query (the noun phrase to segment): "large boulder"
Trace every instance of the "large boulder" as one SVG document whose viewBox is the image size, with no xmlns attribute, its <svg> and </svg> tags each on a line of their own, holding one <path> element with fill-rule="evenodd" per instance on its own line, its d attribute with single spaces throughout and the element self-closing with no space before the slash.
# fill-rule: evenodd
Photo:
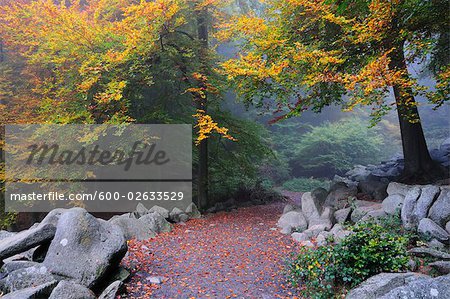
<svg viewBox="0 0 450 299">
<path fill-rule="evenodd" d="M 450 234 L 450 221 L 446 223 L 445 227 L 446 231 Z"/>
<path fill-rule="evenodd" d="M 439 225 L 445 227 L 446 223 L 450 221 L 450 188 L 446 187 L 442 187 L 440 194 L 429 210 L 428 217 Z"/>
<path fill-rule="evenodd" d="M 347 208 L 349 204 L 349 199 L 354 198 L 357 193 L 356 187 L 349 187 L 345 182 L 339 182 L 330 187 L 330 191 L 325 201 L 324 205 L 333 207 L 337 209 Z"/>
<path fill-rule="evenodd" d="M 53 289 L 56 285 L 58 281 L 53 281 L 47 283 L 22 289 L 11 293 L 9 293 L 1 297 L 3 299 L 44 299 L 48 298 Z"/>
<path fill-rule="evenodd" d="M 309 219 L 308 223 L 308 227 L 311 227 L 317 225 L 324 225 L 327 229 L 328 230 L 332 228 L 335 222 L 334 215 L 334 209 L 331 207 L 324 207 L 322 213 L 319 215 L 313 214 Z"/>
<path fill-rule="evenodd" d="M 360 181 L 358 185 L 358 189 L 363 193 L 369 195 L 376 200 L 381 201 L 388 196 L 386 191 L 388 185 L 388 181 L 380 180 L 374 178 L 373 179 L 371 175 L 370 177 L 363 181 Z"/>
<path fill-rule="evenodd" d="M 0 241 L 0 260 L 10 257 L 16 254 L 24 252 L 52 239 L 54 237 L 56 229 L 55 225 L 48 223 L 44 223 L 39 225 L 34 228 L 29 229 L 7 237 Z"/>
<path fill-rule="evenodd" d="M 438 196 L 441 189 L 437 186 L 432 185 L 428 185 L 423 187 L 422 187 L 420 196 L 417 201 L 414 212 L 414 217 L 416 221 L 420 221 L 421 219 L 426 218 L 429 210 L 435 200 Z"/>
<path fill-rule="evenodd" d="M 346 173 L 344 174 L 352 180 L 355 181 L 363 181 L 367 179 L 367 177 L 372 173 L 364 166 L 360 165 L 356 165 L 354 168 Z"/>
<path fill-rule="evenodd" d="M 366 202 L 361 201 L 357 201 L 356 206 L 351 215 L 351 220 L 356 223 L 357 222 L 361 220 L 369 213 L 376 211 L 382 210 L 382 207 L 380 203 L 373 203 L 373 201 L 370 205 L 366 205 Z"/>
<path fill-rule="evenodd" d="M 142 223 L 152 231 L 157 233 L 166 232 L 170 232 L 172 228 L 171 225 L 163 216 L 156 212 L 151 212 L 138 219 Z"/>
<path fill-rule="evenodd" d="M 303 215 L 305 216 L 308 221 L 311 217 L 316 217 L 320 215 L 322 211 L 322 207 L 320 203 L 318 198 L 314 197 L 311 192 L 306 192 L 302 195 L 301 202 L 301 206 Z"/>
<path fill-rule="evenodd" d="M 383 210 L 388 214 L 391 215 L 396 215 L 400 213 L 403 205 L 404 200 L 404 196 L 400 194 L 392 194 L 385 198 L 382 203 Z"/>
<path fill-rule="evenodd" d="M 401 212 L 401 218 L 403 225 L 406 229 L 414 229 L 418 226 L 418 221 L 414 213 L 416 207 L 417 201 L 421 193 L 421 188 L 417 186 L 415 186 L 412 188 L 406 193 L 404 201 Z"/>
<path fill-rule="evenodd" d="M 433 237 L 439 241 L 446 243 L 449 243 L 450 239 L 450 237 L 449 233 L 438 225 L 433 221 L 432 220 L 427 218 L 423 218 L 419 223 L 418 228 L 418 232 L 424 235 Z"/>
<path fill-rule="evenodd" d="M 405 298 L 428 298 L 445 299 L 450 298 L 450 275 L 446 275 L 435 278 L 427 277 L 423 277 L 414 279 L 407 281 L 405 285 L 394 289 L 381 296 L 380 299 Z"/>
<path fill-rule="evenodd" d="M 439 150 L 446 153 L 450 154 L 450 138 L 448 138 L 444 140 L 441 144 Z"/>
<path fill-rule="evenodd" d="M 347 294 L 346 299 L 376 299 L 380 298 L 394 289 L 403 286 L 408 282 L 419 278 L 420 277 L 427 277 L 427 276 L 411 272 L 406 273 L 382 273 L 371 277 L 353 289 Z M 392 298 L 403 298 L 401 297 L 389 297 Z M 414 298 L 412 297 L 404 297 L 407 298 Z"/>
<path fill-rule="evenodd" d="M 329 226 L 322 224 L 317 224 L 319 225 L 315 225 L 308 227 L 308 229 L 302 232 L 309 238 L 316 238 L 321 232 L 329 230 Z"/>
<path fill-rule="evenodd" d="M 95 294 L 89 289 L 79 284 L 73 282 L 67 281 L 60 281 L 56 287 L 53 290 L 49 298 L 50 299 L 96 299 Z"/>
<path fill-rule="evenodd" d="M 289 204 L 288 204 L 284 206 L 283 210 L 283 214 L 286 214 L 287 213 L 295 210 L 295 207 L 293 205 Z"/>
<path fill-rule="evenodd" d="M 410 186 L 403 184 L 395 182 L 390 182 L 392 183 L 389 183 L 386 190 L 388 195 L 402 195 L 403 197 L 407 195 L 405 194 L 409 192 Z"/>
<path fill-rule="evenodd" d="M 126 240 L 136 239 L 137 240 L 146 240 L 154 237 L 157 235 L 153 229 L 154 227 L 149 223 L 125 216 L 126 217 L 120 217 L 112 219 L 110 222 L 120 228 Z M 143 217 L 147 215 L 146 213 Z"/>
<path fill-rule="evenodd" d="M 5 293 L 13 292 L 27 288 L 56 281 L 57 280 L 54 276 L 49 273 L 47 268 L 43 265 L 38 265 L 24 268 L 13 271 L 7 275 L 4 279 L 0 280 L 0 287 Z"/>
<path fill-rule="evenodd" d="M 194 219 L 201 218 L 201 214 L 197 207 L 194 203 L 190 203 L 186 209 L 185 212 L 189 217 L 190 219 Z"/>
<path fill-rule="evenodd" d="M 94 217 L 85 210 L 81 208 L 73 208 L 62 214 L 58 222 L 56 233 L 52 241 L 45 259 L 43 263 L 52 274 L 63 277 L 90 288 L 94 286 L 113 268 L 117 266 L 127 251 L 127 244 L 122 232 L 119 227 L 108 222 Z"/>
<path fill-rule="evenodd" d="M 387 215 L 383 209 L 381 208 L 382 209 L 378 209 L 370 211 L 362 217 L 360 221 L 377 221 L 381 219 L 386 217 Z"/>
<path fill-rule="evenodd" d="M 169 215 L 169 219 L 174 223 L 185 222 L 189 220 L 189 217 L 184 211 L 177 207 L 173 208 Z"/>
<path fill-rule="evenodd" d="M 309 236 L 308 235 L 304 233 L 295 232 L 291 234 L 291 238 L 292 237 L 294 241 L 299 242 L 303 242 L 309 240 Z"/>
<path fill-rule="evenodd" d="M 307 221 L 302 212 L 298 211 L 291 211 L 281 216 L 281 217 L 278 221 L 277 226 L 281 228 L 281 232 L 284 234 L 291 234 L 293 231 L 300 232 L 306 229 L 307 229 Z"/>
<path fill-rule="evenodd" d="M 27 260 L 15 260 L 11 261 L 6 261 L 4 265 L 1 268 L 0 272 L 5 275 L 5 276 L 14 271 L 35 266 L 35 267 L 39 267 L 40 265 L 39 263 Z"/>
<path fill-rule="evenodd" d="M 334 212 L 334 217 L 336 220 L 336 222 L 341 224 L 349 220 L 350 219 L 350 215 L 352 211 L 352 209 L 350 208 L 343 208 L 345 209 L 341 209 Z"/>
<path fill-rule="evenodd" d="M 315 189 L 311 192 L 312 197 L 313 197 L 318 201 L 321 206 L 323 205 L 327 197 L 328 193 L 329 192 L 325 189 L 320 187 Z"/>
<path fill-rule="evenodd" d="M 168 219 L 169 217 L 169 210 L 166 209 L 162 207 L 156 205 L 149 209 L 149 212 L 156 212 L 163 216 L 164 218 Z"/>
<path fill-rule="evenodd" d="M 450 274 L 450 262 L 448 261 L 435 261 L 437 262 L 429 263 L 428 266 L 429 266 L 436 270 L 439 274 L 444 275 Z"/>
<path fill-rule="evenodd" d="M 136 207 L 135 212 L 134 212 L 136 216 L 136 218 L 139 218 L 148 213 L 149 211 L 142 203 L 138 203 Z"/>
</svg>

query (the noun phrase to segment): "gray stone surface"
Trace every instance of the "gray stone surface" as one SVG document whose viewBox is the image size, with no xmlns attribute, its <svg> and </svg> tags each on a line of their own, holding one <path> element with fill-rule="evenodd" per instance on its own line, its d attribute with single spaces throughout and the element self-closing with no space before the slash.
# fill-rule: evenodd
<svg viewBox="0 0 450 299">
<path fill-rule="evenodd" d="M 432 267 L 434 269 L 440 273 L 438 274 L 445 275 L 450 274 L 450 261 L 437 261 L 435 262 L 427 264 Z"/>
<path fill-rule="evenodd" d="M 166 220 L 163 216 L 156 212 L 151 212 L 139 218 L 139 221 L 145 224 L 147 228 L 155 232 L 156 233 L 166 232 L 170 232 L 172 228 L 171 224 Z"/>
<path fill-rule="evenodd" d="M 50 299 L 96 299 L 95 294 L 89 289 L 79 284 L 73 282 L 67 281 L 60 281 L 56 287 L 53 290 L 49 298 Z"/>
<path fill-rule="evenodd" d="M 447 187 L 441 187 L 441 192 L 439 196 L 436 200 L 431 207 L 429 211 L 428 217 L 442 227 L 445 227 L 446 223 L 450 221 L 450 189 Z"/>
<path fill-rule="evenodd" d="M 376 209 L 378 210 L 374 210 L 370 211 L 362 217 L 360 221 L 371 221 L 375 220 L 376 221 L 387 216 L 386 212 L 382 209 Z"/>
<path fill-rule="evenodd" d="M 168 219 L 169 217 L 169 211 L 166 209 L 162 207 L 156 205 L 149 209 L 149 212 L 156 212 L 163 216 L 164 218 Z"/>
<path fill-rule="evenodd" d="M 10 293 L 7 294 L 1 297 L 3 299 L 44 299 L 48 298 L 52 290 L 56 285 L 58 281 L 53 281 L 51 282 L 23 289 Z M 62 299 L 64 298 L 59 298 Z"/>
<path fill-rule="evenodd" d="M 15 233 L 4 230 L 0 230 L 0 241 L 8 237 L 10 237 L 14 235 L 15 235 Z"/>
<path fill-rule="evenodd" d="M 309 219 L 308 223 L 308 227 L 311 227 L 317 225 L 323 225 L 327 228 L 325 229 L 328 230 L 332 228 L 335 222 L 334 215 L 334 211 L 332 207 L 324 207 L 322 213 L 318 215 L 313 214 Z"/>
<path fill-rule="evenodd" d="M 382 203 L 383 210 L 388 214 L 393 215 L 400 214 L 401 210 L 404 200 L 404 196 L 400 194 L 392 194 L 385 198 Z"/>
<path fill-rule="evenodd" d="M 351 215 L 351 220 L 356 223 L 357 222 L 361 220 L 366 215 L 370 212 L 379 210 L 382 208 L 381 205 L 381 204 L 372 203 L 371 205 L 365 205 L 357 207 L 354 209 Z"/>
<path fill-rule="evenodd" d="M 302 233 L 306 234 L 308 237 L 309 238 L 313 238 L 317 237 L 320 233 L 327 230 L 328 228 L 328 226 L 326 225 L 320 224 L 322 225 L 316 225 L 309 227 L 307 227 L 309 228 Z"/>
<path fill-rule="evenodd" d="M 438 299 L 446 299 L 450 298 L 450 275 L 433 278 L 429 277 L 425 278 L 420 278 L 409 281 L 406 285 L 396 288 L 387 293 L 383 296 L 379 298 L 382 299 L 404 298 L 425 299 L 431 298 Z"/>
<path fill-rule="evenodd" d="M 288 204 L 284 206 L 283 210 L 283 214 L 286 214 L 287 213 L 295 210 L 294 206 L 290 204 Z"/>
<path fill-rule="evenodd" d="M 136 218 L 139 218 L 143 216 L 149 212 L 149 211 L 142 203 L 138 203 L 136 207 L 135 212 Z"/>
<path fill-rule="evenodd" d="M 56 280 L 54 276 L 49 273 L 47 268 L 43 265 L 31 266 L 33 267 L 24 268 L 13 271 L 7 275 L 4 279 L 0 280 L 0 285 L 2 290 L 9 292 L 13 292 L 38 285 L 44 284 L 52 282 Z"/>
<path fill-rule="evenodd" d="M 450 254 L 439 250 L 429 248 L 421 247 L 417 247 L 410 249 L 408 252 L 413 255 L 418 256 L 428 256 L 443 260 L 450 261 Z"/>
<path fill-rule="evenodd" d="M 445 228 L 448 233 L 450 233 L 450 221 L 446 223 Z"/>
<path fill-rule="evenodd" d="M 428 185 L 423 187 L 422 186 L 421 194 L 417 201 L 415 208 L 414 214 L 414 218 L 418 221 L 422 219 L 427 217 L 430 208 L 440 192 L 440 188 L 438 186 Z"/>
<path fill-rule="evenodd" d="M 343 208 L 345 209 L 341 209 L 334 212 L 334 218 L 335 218 L 337 223 L 343 223 L 349 220 L 350 220 L 350 215 L 352 211 L 351 208 Z"/>
<path fill-rule="evenodd" d="M 450 242 L 450 236 L 447 231 L 442 228 L 429 218 L 423 218 L 419 223 L 418 228 L 418 232 L 424 235 L 433 237 L 439 241 L 446 243 Z"/>
<path fill-rule="evenodd" d="M 411 272 L 406 273 L 382 273 L 371 277 L 353 289 L 347 294 L 346 299 L 375 299 L 379 298 L 383 296 L 389 292 L 394 289 L 402 286 L 406 284 L 409 280 L 413 280 L 422 277 L 428 277 L 422 275 Z M 391 297 L 392 299 L 395 297 Z"/>
<path fill-rule="evenodd" d="M 311 192 L 306 192 L 302 195 L 301 202 L 302 212 L 306 219 L 308 220 L 312 217 L 316 217 L 320 215 L 322 208 L 320 204 L 319 200 L 312 196 Z"/>
<path fill-rule="evenodd" d="M 36 262 L 24 260 L 15 260 L 17 261 L 12 261 L 4 262 L 6 263 L 2 266 L 1 271 L 3 273 L 10 273 L 17 270 L 31 267 L 36 266 L 40 266 L 40 264 Z"/>
<path fill-rule="evenodd" d="M 190 203 L 192 204 L 189 204 L 185 211 L 185 213 L 190 217 L 188 218 L 194 219 L 201 218 L 201 214 L 197 207 L 194 203 Z"/>
<path fill-rule="evenodd" d="M 281 217 L 278 221 L 277 225 L 280 229 L 281 227 L 281 232 L 284 234 L 291 234 L 293 231 L 300 232 L 306 229 L 307 227 L 307 222 L 302 212 L 298 211 L 291 211 L 281 216 Z"/>
<path fill-rule="evenodd" d="M 298 242 L 302 242 L 308 240 L 309 240 L 309 239 L 308 235 L 304 233 L 295 232 L 291 234 L 291 236 L 294 240 Z"/>
<path fill-rule="evenodd" d="M 380 201 L 387 197 L 387 195 L 388 195 L 386 191 L 388 184 L 388 182 L 374 179 L 367 179 L 369 180 L 360 181 L 358 185 L 358 189 L 363 193 L 369 195 L 376 200 Z"/>
<path fill-rule="evenodd" d="M 109 222 L 118 226 L 121 230 L 126 240 L 136 239 L 139 240 L 146 240 L 155 237 L 157 233 L 153 229 L 154 227 L 149 223 L 134 218 L 124 217 L 117 217 Z"/>
<path fill-rule="evenodd" d="M 349 206 L 349 199 L 355 197 L 357 193 L 357 189 L 354 187 L 348 187 L 346 183 L 342 182 L 339 182 L 330 187 L 330 191 L 325 201 L 324 205 L 333 207 L 336 209 L 340 209 L 345 208 Z"/>
<path fill-rule="evenodd" d="M 55 234 L 56 228 L 53 224 L 49 223 L 39 225 L 32 229 L 26 230 L 6 238 L 0 241 L 0 261 L 6 258 L 33 248 L 44 242 L 51 240 Z"/>
<path fill-rule="evenodd" d="M 43 263 L 52 274 L 68 278 L 89 288 L 95 285 L 112 267 L 116 267 L 127 251 L 127 246 L 126 241 L 120 228 L 106 221 L 96 218 L 81 208 L 74 208 L 61 215 L 59 220 L 55 236 L 52 241 L 46 257 Z"/>
<path fill-rule="evenodd" d="M 315 189 L 311 192 L 311 196 L 315 198 L 315 199 L 320 203 L 318 204 L 322 206 L 324 204 L 328 194 L 328 191 L 325 189 L 320 187 Z"/>
<path fill-rule="evenodd" d="M 421 193 L 421 191 L 420 187 L 416 186 L 415 186 L 409 190 L 406 194 L 405 198 L 401 212 L 401 217 L 403 225 L 406 229 L 414 229 L 418 226 L 418 221 L 415 216 L 414 213 L 417 202 L 418 199 Z"/>
<path fill-rule="evenodd" d="M 176 207 L 174 208 L 173 208 L 169 215 L 169 219 L 173 222 L 177 223 L 181 222 L 185 222 L 188 221 L 189 217 L 184 211 Z"/>
<path fill-rule="evenodd" d="M 395 182 L 392 182 L 388 184 L 387 191 L 388 195 L 393 195 L 398 194 L 403 196 L 403 197 L 407 195 L 405 194 L 409 192 L 410 186 L 403 184 Z"/>
<path fill-rule="evenodd" d="M 99 299 L 114 299 L 118 293 L 123 284 L 121 281 L 115 281 L 107 287 L 100 295 L 98 298 Z"/>
</svg>

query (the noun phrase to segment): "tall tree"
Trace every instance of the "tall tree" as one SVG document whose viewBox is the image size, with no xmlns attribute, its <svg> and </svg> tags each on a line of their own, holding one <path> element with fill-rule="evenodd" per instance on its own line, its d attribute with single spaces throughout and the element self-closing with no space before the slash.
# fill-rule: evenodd
<svg viewBox="0 0 450 299">
<path fill-rule="evenodd" d="M 401 132 L 405 165 L 402 179 L 406 181 L 426 182 L 443 176 L 443 169 L 431 159 L 426 144 L 415 98 L 419 95 L 426 96 L 437 108 L 449 100 L 449 27 L 448 0 L 296 0 L 290 1 L 268 0 L 264 18 L 251 15 L 237 17 L 223 27 L 221 38 L 236 38 L 243 47 L 240 58 L 229 60 L 223 64 L 224 71 L 246 101 L 253 102 L 258 98 L 261 105 L 265 99 L 276 97 L 276 113 L 286 109 L 287 113 L 277 116 L 275 120 L 298 115 L 308 108 L 319 113 L 324 106 L 340 103 L 347 111 L 358 105 L 371 105 L 373 110 L 372 116 L 375 123 L 393 107 L 397 108 Z M 408 71 L 408 62 L 419 61 L 433 71 L 437 84 L 433 91 L 422 85 Z M 395 98 L 394 104 L 388 99 L 392 90 Z"/>
<path fill-rule="evenodd" d="M 198 145 L 199 149 L 198 184 L 198 203 L 199 207 L 204 208 L 207 206 L 208 202 L 208 139 L 202 139 Z M 199 49 L 200 71 L 207 76 L 208 42 L 209 37 L 208 30 L 208 8 L 207 7 L 198 7 L 196 10 L 197 32 L 200 45 Z M 195 98 L 197 110 L 207 113 L 207 95 L 205 94 L 202 96 L 198 96 Z M 199 88 L 205 89 L 204 83 L 201 81 Z"/>
</svg>

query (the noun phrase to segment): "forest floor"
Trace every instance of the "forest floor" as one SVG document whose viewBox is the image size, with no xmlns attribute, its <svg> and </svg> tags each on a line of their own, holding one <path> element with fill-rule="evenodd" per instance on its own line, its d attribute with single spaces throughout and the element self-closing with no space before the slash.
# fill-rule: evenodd
<svg viewBox="0 0 450 299">
<path fill-rule="evenodd" d="M 132 278 L 126 285 L 128 293 L 126 298 L 255 298 L 267 299 L 278 298 L 295 298 L 295 291 L 287 282 L 283 271 L 286 259 L 296 250 L 297 245 L 289 235 L 282 235 L 275 226 L 282 212 L 284 203 L 278 202 L 265 205 L 242 208 L 228 212 L 221 212 L 214 214 L 207 214 L 203 218 L 191 220 L 184 224 L 176 224 L 170 233 L 159 234 L 155 238 L 143 241 L 130 241 L 129 246 L 129 255 L 124 261 L 124 265 L 133 269 Z M 162 279 L 160 284 L 151 283 L 156 277 Z"/>
</svg>

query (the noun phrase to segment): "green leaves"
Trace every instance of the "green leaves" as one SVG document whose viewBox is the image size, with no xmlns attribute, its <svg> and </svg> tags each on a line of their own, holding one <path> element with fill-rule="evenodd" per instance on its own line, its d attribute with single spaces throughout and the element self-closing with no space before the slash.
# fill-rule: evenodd
<svg viewBox="0 0 450 299">
<path fill-rule="evenodd" d="M 299 253 L 288 265 L 289 280 L 295 286 L 300 287 L 303 295 L 308 298 L 339 298 L 338 294 L 343 291 L 342 288 L 349 288 L 353 287 L 369 277 L 382 272 L 397 272 L 405 270 L 409 259 L 406 251 L 409 240 L 409 236 L 400 231 L 397 223 L 391 219 L 387 219 L 381 224 L 370 222 L 363 222 L 350 228 L 354 233 L 344 238 L 338 245 L 330 245 L 313 248 L 302 247 Z"/>
</svg>

